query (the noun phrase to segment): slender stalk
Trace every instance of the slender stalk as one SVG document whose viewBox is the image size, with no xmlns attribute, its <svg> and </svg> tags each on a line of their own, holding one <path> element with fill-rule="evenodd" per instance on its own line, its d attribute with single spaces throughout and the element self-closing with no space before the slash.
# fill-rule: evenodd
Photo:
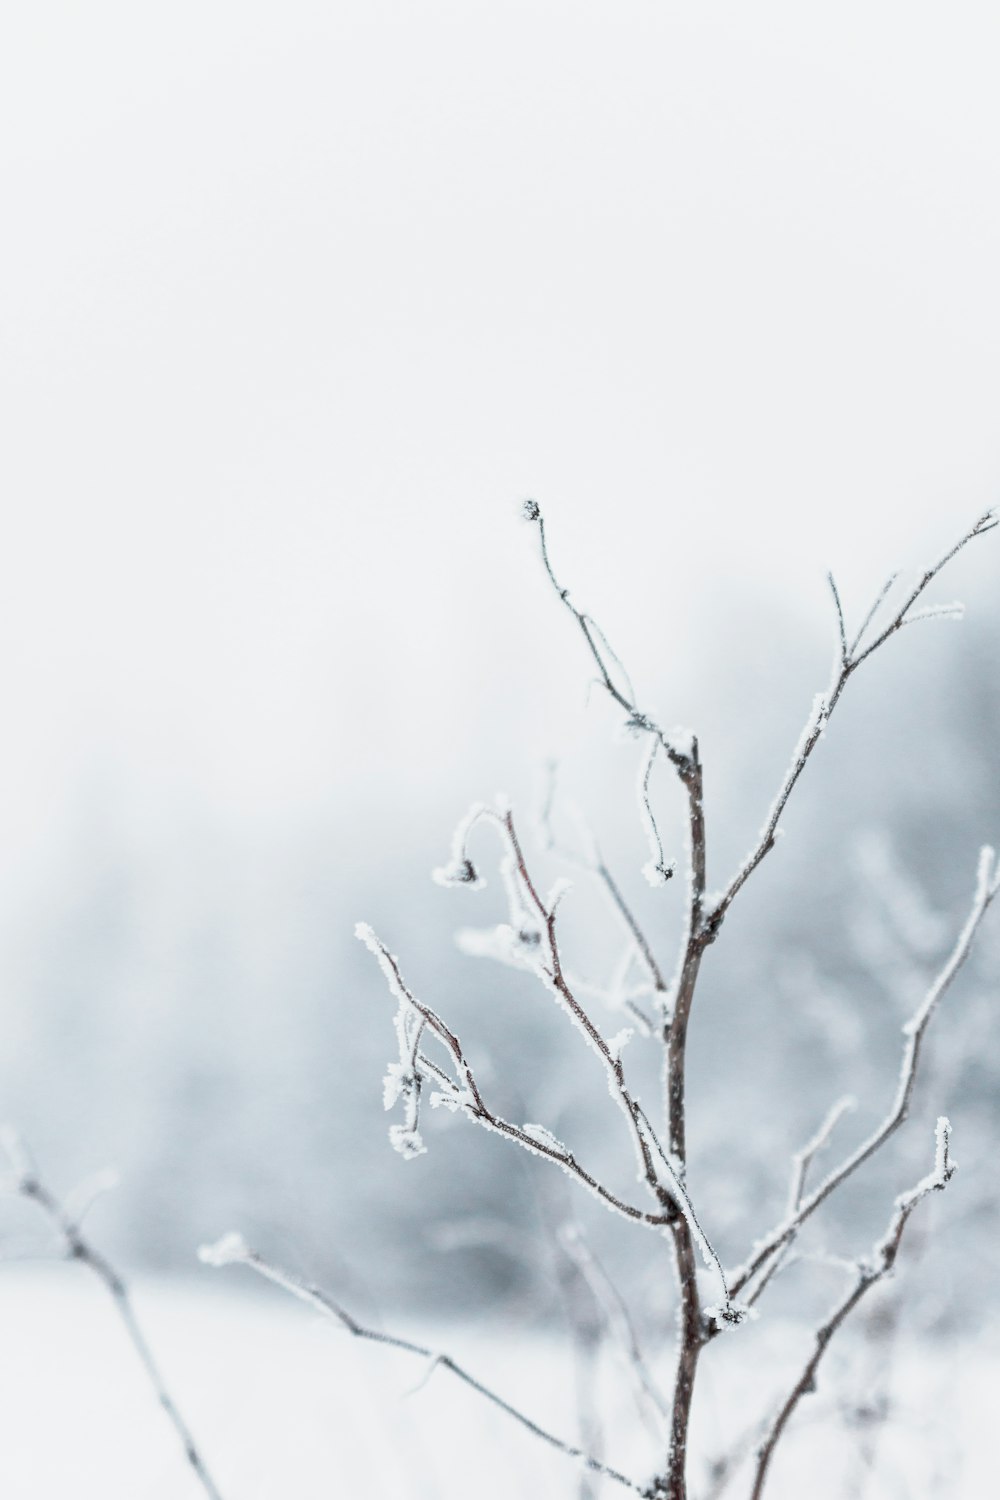
<svg viewBox="0 0 1000 1500">
<path fill-rule="evenodd" d="M 22 1141 L 12 1131 L 5 1131 L 1 1142 L 13 1169 L 17 1191 L 22 1197 L 38 1205 L 60 1235 L 67 1257 L 85 1266 L 96 1275 L 109 1292 L 129 1339 L 160 1405 L 180 1441 L 185 1458 L 205 1494 L 212 1500 L 222 1500 L 221 1494 L 210 1474 L 193 1436 L 172 1397 L 135 1314 L 127 1285 L 113 1266 L 83 1235 L 78 1218 L 73 1218 L 41 1179 Z"/>
<path fill-rule="evenodd" d="M 1000 892 L 1000 875 L 994 850 L 985 846 L 980 855 L 975 895 L 966 921 L 947 960 L 914 1013 L 903 1027 L 904 1043 L 899 1080 L 893 1101 L 886 1115 L 873 1132 L 809 1194 L 803 1198 L 792 1212 L 756 1246 L 749 1260 L 731 1275 L 731 1290 L 734 1295 L 739 1293 L 798 1232 L 802 1225 L 834 1191 L 882 1146 L 906 1119 L 919 1070 L 925 1034 L 939 1003 L 968 957 L 976 934 L 987 910 Z"/>
<path fill-rule="evenodd" d="M 938 1119 L 934 1170 L 911 1190 L 897 1198 L 886 1232 L 874 1248 L 871 1258 L 857 1264 L 855 1281 L 815 1334 L 815 1347 L 794 1385 L 775 1415 L 758 1452 L 750 1500 L 761 1500 L 774 1452 L 802 1397 L 815 1390 L 818 1368 L 835 1334 L 869 1290 L 893 1271 L 908 1220 L 919 1202 L 932 1192 L 944 1190 L 956 1169 L 949 1156 L 950 1126 L 945 1117 Z"/>
<path fill-rule="evenodd" d="M 625 1474 L 550 1432 L 473 1375 L 450 1356 L 408 1339 L 363 1325 L 324 1292 L 271 1263 L 246 1245 L 239 1235 L 229 1233 L 215 1245 L 203 1247 L 199 1253 L 203 1262 L 214 1267 L 243 1264 L 334 1322 L 353 1337 L 403 1351 L 428 1362 L 428 1377 L 438 1369 L 445 1370 L 546 1444 L 581 1464 L 587 1470 L 639 1494 L 643 1493 L 642 1485 Z"/>
</svg>

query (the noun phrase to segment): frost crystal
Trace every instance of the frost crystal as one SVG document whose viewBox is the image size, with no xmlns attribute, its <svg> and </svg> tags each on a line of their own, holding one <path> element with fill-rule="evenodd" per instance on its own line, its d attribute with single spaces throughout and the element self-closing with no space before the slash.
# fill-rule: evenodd
<svg viewBox="0 0 1000 1500">
<path fill-rule="evenodd" d="M 449 860 L 447 864 L 432 871 L 432 879 L 438 884 L 446 887 L 463 886 L 473 889 L 481 889 L 486 884 L 467 855 L 466 846 L 469 835 L 476 822 L 489 811 L 485 803 L 475 803 L 457 824 L 452 838 Z"/>
<path fill-rule="evenodd" d="M 198 1258 L 202 1263 L 217 1268 L 246 1261 L 252 1257 L 249 1248 L 241 1233 L 231 1232 L 224 1235 L 216 1243 L 201 1246 L 198 1251 Z"/>
<path fill-rule="evenodd" d="M 704 1308 L 704 1315 L 713 1325 L 721 1331 L 730 1331 L 740 1326 L 746 1322 L 757 1318 L 759 1314 L 756 1309 L 745 1304 L 732 1302 L 722 1306 L 712 1306 Z"/>
<path fill-rule="evenodd" d="M 422 1140 L 419 1130 L 403 1125 L 392 1125 L 389 1131 L 389 1139 L 394 1149 L 407 1160 L 412 1159 L 426 1152 L 426 1148 Z"/>
<path fill-rule="evenodd" d="M 494 928 L 486 929 L 461 928 L 455 933 L 455 941 L 460 950 L 468 956 L 489 958 L 516 968 L 536 969 L 539 949 L 541 945 L 541 935 L 537 928 L 526 927 L 516 930 L 508 924 L 500 924 Z"/>
<path fill-rule="evenodd" d="M 610 1055 L 615 1062 L 619 1061 L 624 1048 L 634 1035 L 634 1028 L 626 1027 L 609 1039 L 607 1044 Z"/>
<path fill-rule="evenodd" d="M 569 1155 L 566 1147 L 545 1127 L 536 1123 L 526 1123 L 523 1127 L 524 1134 L 540 1145 L 565 1157 Z"/>
<path fill-rule="evenodd" d="M 383 1105 L 385 1110 L 391 1109 L 399 1099 L 408 1097 L 414 1086 L 415 1080 L 412 1072 L 398 1063 L 389 1063 L 383 1082 Z"/>
</svg>

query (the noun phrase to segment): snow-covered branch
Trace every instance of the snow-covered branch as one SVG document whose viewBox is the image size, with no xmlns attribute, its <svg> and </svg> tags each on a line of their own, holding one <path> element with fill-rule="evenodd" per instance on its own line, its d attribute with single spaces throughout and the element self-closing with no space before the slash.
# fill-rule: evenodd
<svg viewBox="0 0 1000 1500">
<path fill-rule="evenodd" d="M 923 572 L 887 626 L 867 645 L 863 645 L 864 638 L 895 580 L 895 574 L 881 590 L 858 632 L 848 648 L 839 597 L 832 576 L 829 581 L 835 598 L 838 621 L 838 654 L 829 688 L 817 695 L 780 787 L 756 843 L 730 882 L 715 908 L 714 919 L 718 927 L 738 893 L 774 845 L 779 831 L 779 823 L 791 795 L 853 673 L 899 629 L 920 619 L 944 616 L 953 618 L 962 606 L 950 604 L 913 612 L 913 606 L 946 566 L 968 543 L 1000 525 L 993 509 L 983 514 L 938 561 Z"/>
<path fill-rule="evenodd" d="M 427 1030 L 441 1041 L 453 1065 L 454 1077 L 449 1077 L 418 1049 L 411 1054 L 414 1076 L 439 1085 L 451 1092 L 442 1102 L 451 1105 L 485 1128 L 514 1141 L 528 1151 L 553 1162 L 614 1211 L 631 1220 L 659 1229 L 670 1221 L 667 1212 L 650 1213 L 626 1202 L 601 1183 L 578 1162 L 573 1153 L 547 1131 L 517 1125 L 499 1116 L 488 1106 L 466 1058 L 461 1042 L 433 1010 L 415 997 L 402 978 L 397 960 L 366 924 L 358 924 L 358 936 L 378 959 L 395 998 L 419 1017 Z M 406 1126 L 411 1133 L 417 1131 L 417 1119 L 408 1112 Z M 418 1155 L 423 1146 L 418 1132 L 415 1150 L 404 1151 L 405 1155 Z M 419 1097 L 418 1085 L 414 1083 L 412 1092 Z M 602 1047 L 608 1046 L 594 1029 Z"/>
</svg>

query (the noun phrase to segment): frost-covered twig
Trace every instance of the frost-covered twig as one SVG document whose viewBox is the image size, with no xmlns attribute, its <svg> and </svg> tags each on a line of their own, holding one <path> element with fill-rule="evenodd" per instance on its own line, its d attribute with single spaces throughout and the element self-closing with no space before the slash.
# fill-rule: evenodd
<svg viewBox="0 0 1000 1500">
<path fill-rule="evenodd" d="M 751 1500 L 760 1500 L 774 1451 L 802 1397 L 814 1390 L 818 1368 L 834 1335 L 860 1301 L 872 1287 L 892 1273 L 906 1225 L 917 1204 L 932 1192 L 945 1189 L 956 1168 L 950 1159 L 950 1124 L 944 1116 L 937 1121 L 935 1160 L 933 1170 L 912 1189 L 898 1197 L 886 1231 L 874 1247 L 870 1258 L 859 1262 L 856 1268 L 856 1279 L 848 1292 L 835 1307 L 815 1335 L 815 1347 L 796 1382 L 770 1424 L 766 1437 L 758 1450 Z"/>
<path fill-rule="evenodd" d="M 925 1032 L 938 1004 L 966 960 L 983 917 L 1000 890 L 1000 875 L 994 850 L 986 845 L 980 853 L 975 894 L 969 914 L 950 955 L 915 1012 L 902 1028 L 905 1039 L 899 1080 L 891 1108 L 877 1128 L 835 1169 L 762 1241 L 758 1243 L 746 1264 L 730 1275 L 731 1294 L 736 1295 L 798 1231 L 802 1225 L 833 1191 L 884 1144 L 906 1118 L 918 1071 Z"/>
<path fill-rule="evenodd" d="M 943 613 L 954 615 L 956 605 L 910 614 L 913 606 L 927 587 L 969 542 L 1000 525 L 993 509 L 980 516 L 971 528 L 933 565 L 924 571 L 888 625 L 862 650 L 861 643 L 878 607 L 886 596 L 892 581 L 883 589 L 850 647 L 846 647 L 846 632 L 839 626 L 840 649 L 830 685 L 825 693 L 817 695 L 786 774 L 755 845 L 734 876 L 713 910 L 716 926 L 721 923 L 738 893 L 774 845 L 780 820 L 788 801 L 850 678 L 857 669 L 897 631 L 906 624 Z M 836 588 L 831 579 L 840 620 L 842 615 Z"/>
<path fill-rule="evenodd" d="M 707 862 L 703 772 L 696 735 L 667 735 L 633 697 L 615 684 L 597 645 L 589 617 L 577 610 L 556 580 L 548 554 L 544 523 L 536 502 L 524 505 L 525 518 L 538 524 L 543 564 L 556 593 L 573 615 L 600 670 L 603 684 L 614 701 L 628 713 L 627 730 L 649 734 L 672 764 L 684 788 L 687 801 L 687 894 L 685 922 L 674 976 L 663 1004 L 663 1092 L 670 1164 L 681 1181 L 686 1171 L 686 1051 L 688 1022 L 704 953 L 716 936 L 724 913 L 706 905 Z M 677 1358 L 671 1403 L 672 1419 L 665 1474 L 656 1483 L 667 1500 L 686 1500 L 687 1437 L 697 1361 L 707 1333 L 696 1284 L 696 1249 L 701 1237 L 694 1215 L 678 1211 L 670 1225 L 680 1303 Z M 741 1320 L 741 1314 L 731 1304 L 724 1276 L 720 1277 L 725 1294 L 720 1305 L 716 1329 Z"/>
<path fill-rule="evenodd" d="M 80 1220 L 94 1198 L 90 1192 L 75 1215 L 53 1194 L 42 1180 L 24 1143 L 15 1131 L 5 1128 L 0 1134 L 0 1143 L 11 1165 L 16 1189 L 20 1196 L 38 1205 L 58 1234 L 65 1257 L 86 1266 L 98 1277 L 110 1294 L 132 1345 L 158 1401 L 181 1443 L 186 1460 L 209 1500 L 221 1500 L 221 1494 L 212 1478 L 190 1431 L 170 1393 L 135 1315 L 127 1285 L 114 1267 L 82 1234 Z M 103 1175 L 98 1184 L 102 1191 L 108 1186 L 108 1179 Z"/>
<path fill-rule="evenodd" d="M 376 956 L 402 1011 L 413 1011 L 444 1042 L 456 1067 L 459 1082 L 449 1103 L 484 1125 L 557 1162 L 616 1210 L 652 1226 L 673 1225 L 682 1217 L 708 1268 L 717 1276 L 720 1291 L 719 1314 L 726 1323 L 738 1323 L 740 1315 L 731 1307 L 723 1266 L 698 1220 L 683 1181 L 683 1170 L 664 1150 L 644 1112 L 628 1088 L 618 1039 L 606 1040 L 572 990 L 563 967 L 556 930 L 556 900 L 543 901 L 529 872 L 510 809 L 495 811 L 479 807 L 459 823 L 465 839 L 477 821 L 485 820 L 501 832 L 508 852 L 505 867 L 511 911 L 511 933 L 523 926 L 516 908 L 522 893 L 531 909 L 524 917 L 535 936 L 523 960 L 547 986 L 603 1065 L 609 1093 L 626 1120 L 635 1150 L 638 1170 L 662 1211 L 651 1215 L 627 1205 L 581 1168 L 571 1153 L 546 1131 L 520 1129 L 492 1114 L 475 1085 L 458 1040 L 430 1008 L 417 1001 L 402 979 L 397 961 L 366 924 L 358 924 L 357 935 Z M 422 1150 L 411 1105 L 419 1093 L 419 1053 L 415 1042 L 404 1050 L 392 1076 L 410 1107 L 404 1132 L 409 1156 Z M 452 855 L 453 868 L 472 871 L 472 880 L 479 879 L 463 844 L 454 843 Z M 397 1019 L 397 1033 L 406 1036 L 405 1026 Z M 393 1138 L 397 1147 L 405 1145 L 402 1135 Z"/>
<path fill-rule="evenodd" d="M 233 1265 L 245 1265 L 334 1322 L 352 1336 L 414 1355 L 428 1362 L 430 1374 L 437 1369 L 445 1370 L 545 1443 L 580 1463 L 586 1469 L 637 1493 L 642 1493 L 642 1487 L 628 1476 L 551 1433 L 474 1376 L 449 1355 L 431 1349 L 411 1340 L 363 1325 L 324 1292 L 269 1262 L 246 1244 L 241 1235 L 230 1233 L 213 1245 L 202 1247 L 198 1255 L 204 1263 L 217 1268 Z"/>
<path fill-rule="evenodd" d="M 616 656 L 607 647 L 606 638 L 588 614 L 577 609 L 570 596 L 569 591 L 558 583 L 550 561 L 544 523 L 540 508 L 534 500 L 524 502 L 522 513 L 526 520 L 537 524 L 542 560 L 548 577 L 558 597 L 576 620 L 599 671 L 601 683 L 610 696 L 629 715 L 628 726 L 637 731 L 651 733 L 659 742 L 668 759 L 680 770 L 690 761 L 686 751 L 637 708 L 635 696 L 627 675 Z M 619 670 L 624 680 L 624 688 L 615 683 L 606 660 L 606 655 Z"/>
<path fill-rule="evenodd" d="M 496 1114 L 487 1104 L 470 1067 L 458 1038 L 431 1008 L 415 998 L 402 979 L 397 960 L 366 924 L 358 924 L 358 936 L 378 958 L 394 994 L 419 1015 L 428 1030 L 442 1042 L 452 1062 L 456 1075 L 453 1080 L 419 1050 L 413 1053 L 414 1070 L 432 1081 L 443 1085 L 447 1091 L 441 1102 L 459 1109 L 482 1126 L 515 1142 L 531 1152 L 555 1163 L 612 1209 L 629 1219 L 659 1229 L 668 1223 L 669 1216 L 666 1212 L 650 1213 L 624 1201 L 585 1170 L 570 1151 L 548 1132 L 516 1125 Z M 412 1156 L 422 1149 L 418 1139 L 415 1149 L 404 1153 Z M 398 1137 L 393 1137 L 393 1144 L 399 1146 Z"/>
<path fill-rule="evenodd" d="M 842 1116 L 857 1107 L 857 1099 L 852 1095 L 845 1095 L 833 1105 L 812 1137 L 794 1156 L 786 1212 L 786 1219 L 793 1217 L 800 1209 L 809 1170 L 816 1155 L 828 1145 L 833 1131 Z M 794 1239 L 791 1235 L 774 1256 L 746 1300 L 749 1306 L 755 1305 L 770 1282 L 787 1259 Z"/>
</svg>

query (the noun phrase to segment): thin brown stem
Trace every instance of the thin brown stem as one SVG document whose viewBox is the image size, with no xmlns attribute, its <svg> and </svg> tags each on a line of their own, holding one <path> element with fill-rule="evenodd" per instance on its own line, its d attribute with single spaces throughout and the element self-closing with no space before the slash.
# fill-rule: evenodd
<svg viewBox="0 0 1000 1500">
<path fill-rule="evenodd" d="M 732 1274 L 731 1284 L 732 1295 L 738 1294 L 797 1233 L 803 1224 L 832 1193 L 883 1145 L 905 1120 L 918 1073 L 925 1033 L 939 1003 L 968 957 L 975 937 L 986 912 L 1000 890 L 995 851 L 987 847 L 981 851 L 975 896 L 967 919 L 948 958 L 919 1006 L 903 1027 L 904 1043 L 899 1082 L 891 1107 L 877 1128 L 799 1204 L 798 1208 L 760 1242 L 745 1265 Z"/>
<path fill-rule="evenodd" d="M 943 1190 L 956 1170 L 949 1157 L 950 1126 L 944 1117 L 938 1120 L 936 1153 L 934 1170 L 911 1190 L 897 1198 L 886 1232 L 874 1248 L 871 1259 L 858 1263 L 856 1280 L 816 1333 L 814 1351 L 773 1419 L 758 1453 L 750 1500 L 761 1500 L 774 1452 L 802 1397 L 815 1390 L 818 1368 L 835 1334 L 870 1289 L 892 1273 L 906 1225 L 917 1204 L 932 1192 Z"/>
<path fill-rule="evenodd" d="M 199 1253 L 202 1260 L 213 1267 L 242 1264 L 289 1293 L 335 1323 L 353 1337 L 403 1351 L 428 1362 L 428 1376 L 438 1369 L 445 1370 L 543 1442 L 581 1464 L 587 1470 L 642 1495 L 642 1486 L 625 1474 L 550 1432 L 473 1375 L 450 1356 L 408 1339 L 363 1325 L 322 1290 L 275 1266 L 247 1246 L 239 1235 L 229 1234 L 213 1246 L 204 1247 Z"/>
<path fill-rule="evenodd" d="M 18 1193 L 27 1200 L 36 1204 L 58 1232 L 67 1258 L 86 1266 L 104 1285 L 111 1297 L 130 1341 L 159 1403 L 180 1441 L 187 1462 L 209 1500 L 221 1500 L 221 1494 L 210 1474 L 193 1436 L 170 1393 L 135 1314 L 127 1285 L 119 1273 L 82 1233 L 78 1216 L 74 1218 L 41 1179 L 24 1145 L 13 1131 L 5 1131 L 1 1142 L 12 1166 Z"/>
<path fill-rule="evenodd" d="M 780 820 L 790 797 L 823 733 L 849 679 L 860 666 L 908 621 L 909 612 L 928 586 L 970 541 L 985 534 L 1000 524 L 992 510 L 980 516 L 974 524 L 937 562 L 923 572 L 889 623 L 870 644 L 861 649 L 863 635 L 892 582 L 882 590 L 849 650 L 844 650 L 845 633 L 838 624 L 840 649 L 830 685 L 826 693 L 817 696 L 784 779 L 755 845 L 716 904 L 712 915 L 716 928 L 723 921 L 735 897 L 774 846 Z M 838 613 L 838 621 L 843 620 L 838 597 L 831 577 Z"/>
</svg>

